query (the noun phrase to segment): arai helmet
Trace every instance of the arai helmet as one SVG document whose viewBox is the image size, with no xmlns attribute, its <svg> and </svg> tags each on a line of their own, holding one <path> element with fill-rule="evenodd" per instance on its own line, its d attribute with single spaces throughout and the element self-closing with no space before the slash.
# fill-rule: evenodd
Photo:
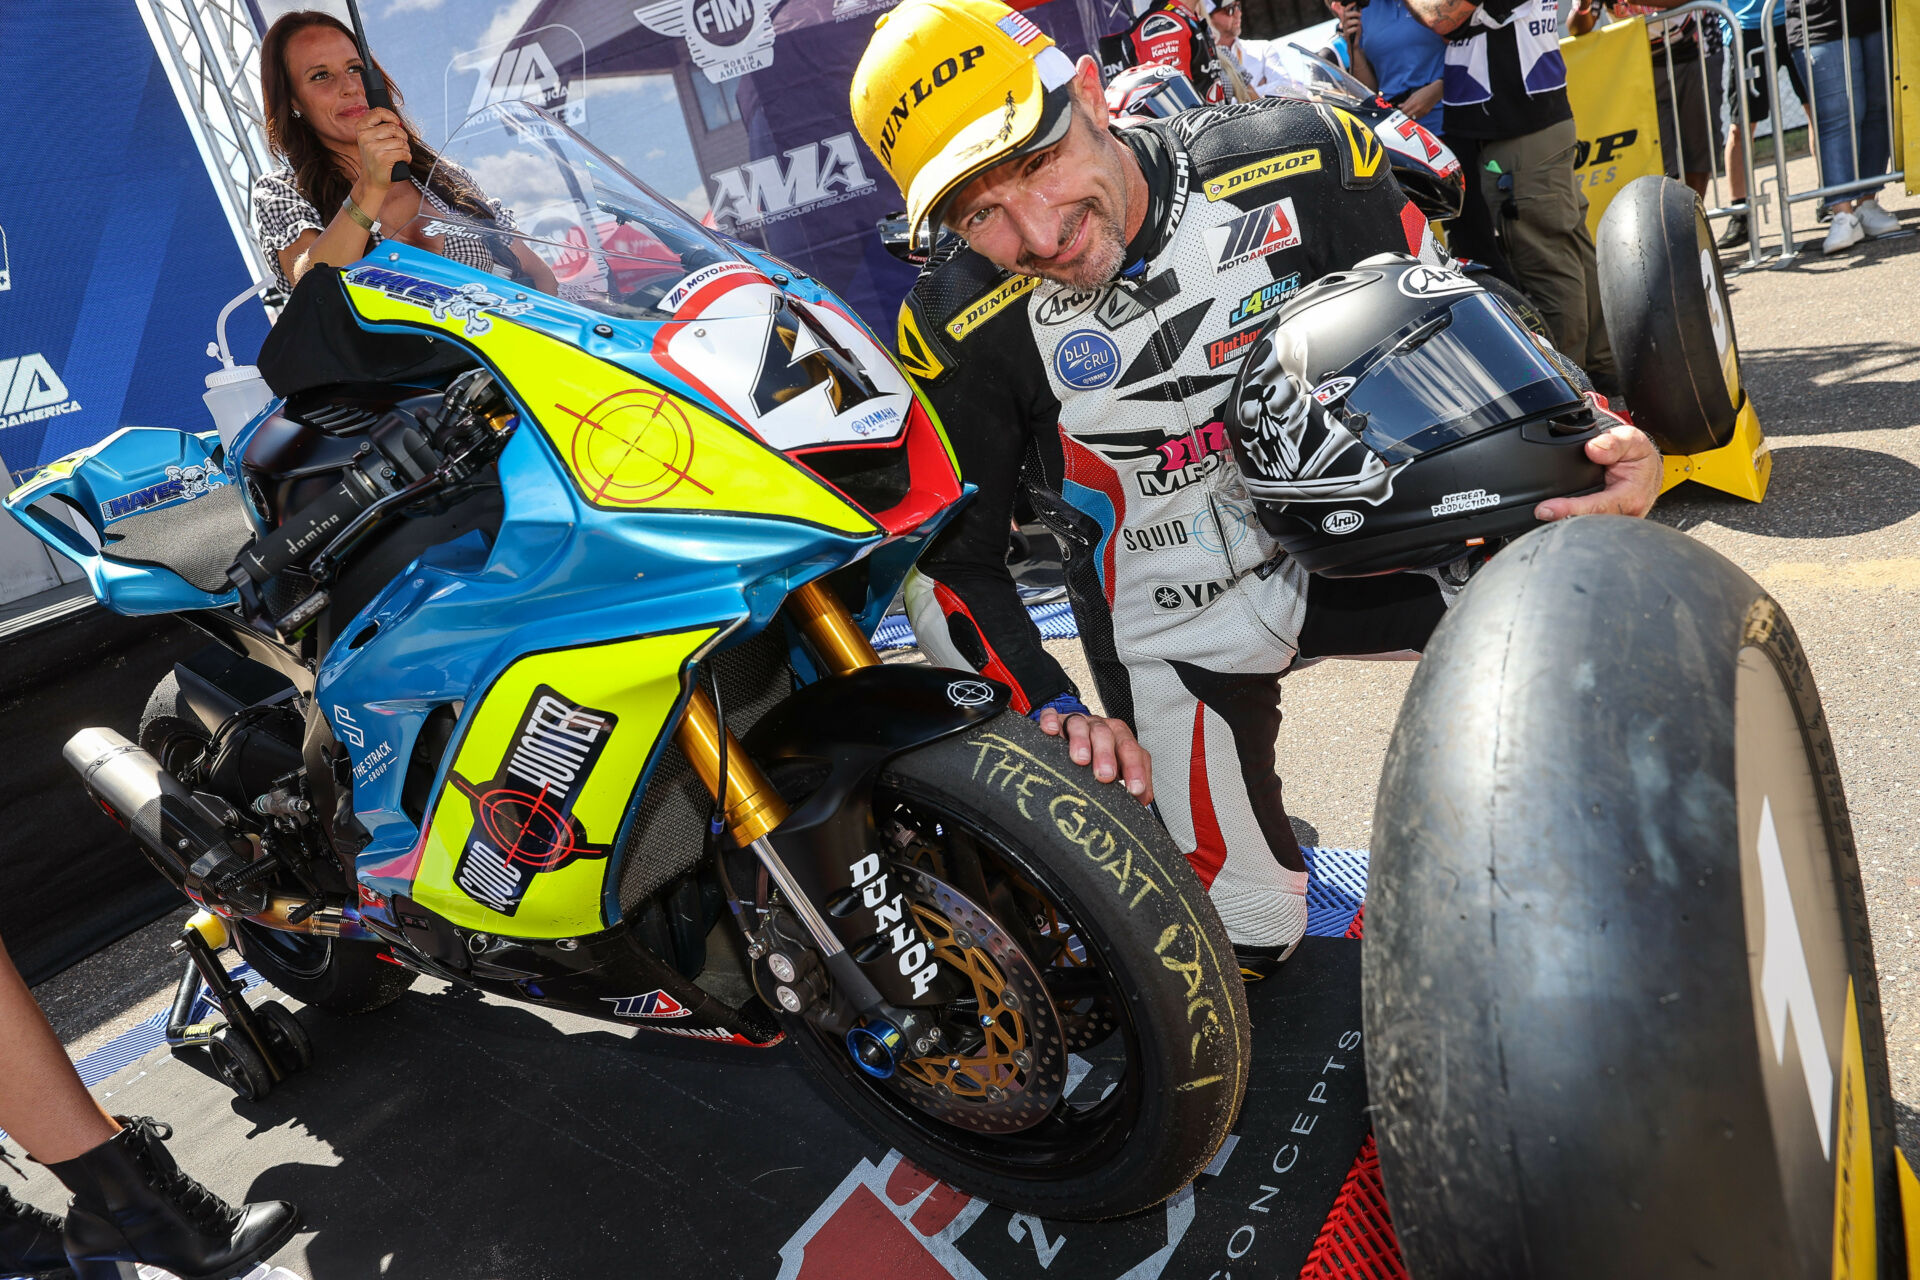
<svg viewBox="0 0 1920 1280">
<path fill-rule="evenodd" d="M 1465 275 L 1400 254 L 1382 254 L 1316 282 L 1293 297 L 1257 337 L 1237 378 L 1227 412 L 1232 447 L 1264 528 L 1307 570 L 1331 576 L 1356 576 L 1441 565 L 1491 541 L 1533 528 L 1535 505 L 1547 498 L 1596 491 L 1603 484 L 1603 469 L 1585 456 L 1584 443 L 1617 419 L 1576 386 L 1577 369 L 1525 329 L 1504 305 Z"/>
</svg>

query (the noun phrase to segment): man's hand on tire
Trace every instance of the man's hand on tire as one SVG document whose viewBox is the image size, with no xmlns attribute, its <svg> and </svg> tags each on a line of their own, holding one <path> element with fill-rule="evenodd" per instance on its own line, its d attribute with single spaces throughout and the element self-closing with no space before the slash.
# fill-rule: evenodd
<svg viewBox="0 0 1920 1280">
<path fill-rule="evenodd" d="M 1137 742 L 1131 729 L 1121 720 L 1077 712 L 1061 713 L 1050 707 L 1041 710 L 1037 721 L 1043 732 L 1053 736 L 1065 735 L 1072 758 L 1078 764 L 1092 766 L 1095 777 L 1103 783 L 1123 777 L 1127 791 L 1143 804 L 1150 804 L 1153 798 L 1150 756 Z"/>
<path fill-rule="evenodd" d="M 1618 425 L 1589 441 L 1585 446 L 1588 457 L 1605 468 L 1605 485 L 1599 493 L 1550 499 L 1537 505 L 1535 516 L 1542 521 L 1552 521 L 1575 515 L 1608 514 L 1643 517 L 1650 511 L 1659 493 L 1664 464 L 1658 449 L 1644 432 L 1632 426 Z"/>
</svg>

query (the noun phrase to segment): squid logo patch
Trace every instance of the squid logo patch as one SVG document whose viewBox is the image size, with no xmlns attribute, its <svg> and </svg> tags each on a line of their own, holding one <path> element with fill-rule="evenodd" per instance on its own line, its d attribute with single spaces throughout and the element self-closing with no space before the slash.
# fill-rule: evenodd
<svg viewBox="0 0 1920 1280">
<path fill-rule="evenodd" d="M 606 858 L 611 846 L 591 843 L 573 810 L 578 794 L 600 757 L 618 719 L 613 713 L 574 704 L 549 686 L 540 685 L 531 696 L 492 780 L 477 784 L 450 772 L 449 781 L 471 801 L 474 824 L 454 870 L 454 883 L 476 902 L 503 915 L 514 916 L 535 874 L 558 870 L 581 858 Z"/>
</svg>

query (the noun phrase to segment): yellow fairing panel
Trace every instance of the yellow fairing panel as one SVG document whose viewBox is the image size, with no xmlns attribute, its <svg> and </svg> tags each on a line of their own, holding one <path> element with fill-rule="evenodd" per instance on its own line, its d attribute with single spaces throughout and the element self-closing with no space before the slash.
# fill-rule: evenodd
<svg viewBox="0 0 1920 1280">
<path fill-rule="evenodd" d="M 623 368 L 521 324 L 501 313 L 525 304 L 506 304 L 492 310 L 469 298 L 461 307 L 431 306 L 397 290 L 397 282 L 415 279 L 383 268 L 365 273 L 384 288 L 342 277 L 353 308 L 368 321 L 404 323 L 443 330 L 484 354 L 504 376 L 550 440 L 586 502 L 606 510 L 731 512 L 798 520 L 857 537 L 879 532 L 873 522 L 806 471 L 722 419 Z"/>
<path fill-rule="evenodd" d="M 415 899 L 458 926 L 516 937 L 549 938 L 592 934 L 608 926 L 602 908 L 614 841 L 640 775 L 680 695 L 682 668 L 698 648 L 717 633 L 713 627 L 528 655 L 512 663 L 485 694 L 458 749 L 450 776 L 435 803 L 414 888 Z"/>
</svg>

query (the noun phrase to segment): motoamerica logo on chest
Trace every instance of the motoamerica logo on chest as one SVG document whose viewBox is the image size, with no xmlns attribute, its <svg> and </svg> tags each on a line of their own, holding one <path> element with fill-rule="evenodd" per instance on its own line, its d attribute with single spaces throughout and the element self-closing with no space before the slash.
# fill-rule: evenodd
<svg viewBox="0 0 1920 1280">
<path fill-rule="evenodd" d="M 450 772 L 449 783 L 469 798 L 474 822 L 454 870 L 454 883 L 473 900 L 503 915 L 515 914 L 536 873 L 558 870 L 581 858 L 606 858 L 611 846 L 591 843 L 573 810 L 580 791 L 600 757 L 617 721 L 615 714 L 574 703 L 546 684 L 534 689 L 492 780 L 476 784 Z"/>
</svg>

